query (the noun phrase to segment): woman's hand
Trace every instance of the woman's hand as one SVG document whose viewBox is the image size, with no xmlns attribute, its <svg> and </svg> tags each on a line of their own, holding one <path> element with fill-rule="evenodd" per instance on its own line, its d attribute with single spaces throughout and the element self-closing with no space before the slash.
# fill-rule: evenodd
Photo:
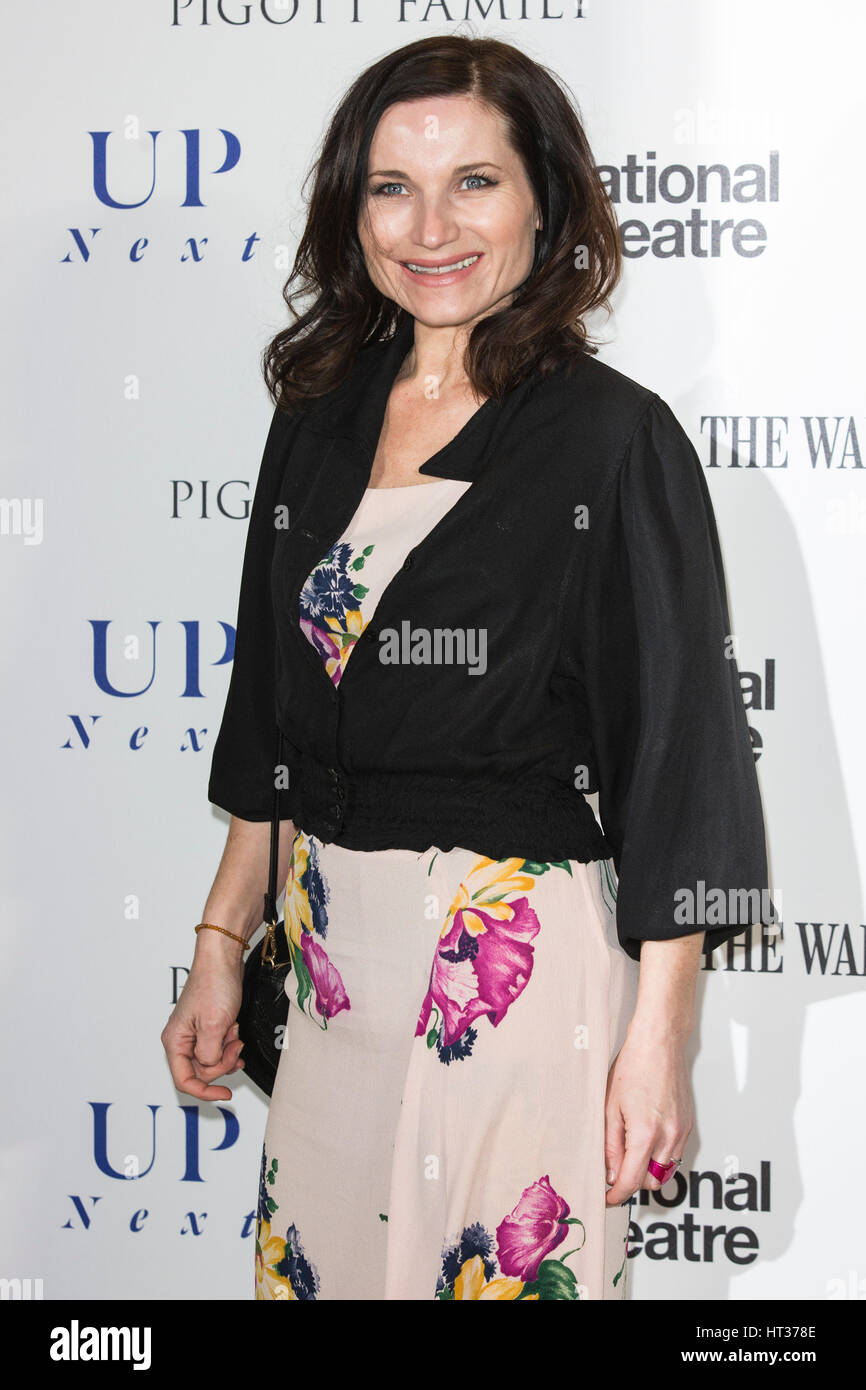
<svg viewBox="0 0 866 1390">
<path fill-rule="evenodd" d="M 180 997 L 161 1035 L 174 1084 L 178 1090 L 204 1100 L 232 1099 L 229 1087 L 212 1085 L 216 1077 L 243 1069 L 245 1063 L 239 1058 L 243 1043 L 239 1041 L 237 1019 L 242 996 L 242 947 L 217 933 L 206 930 L 199 933 L 192 966 Z"/>
<path fill-rule="evenodd" d="M 694 1109 L 686 1055 L 687 1036 L 633 1021 L 608 1076 L 605 1112 L 605 1159 L 608 1182 L 613 1184 L 606 1195 L 606 1206 L 622 1204 L 639 1188 L 659 1189 L 662 1181 L 646 1172 L 650 1157 L 663 1164 L 681 1156 L 694 1122 Z"/>
<path fill-rule="evenodd" d="M 641 944 L 638 992 L 635 1010 L 627 1029 L 624 1042 L 609 1071 L 605 1107 L 605 1162 L 610 1189 L 606 1196 L 606 1206 L 622 1204 L 641 1187 L 656 1190 L 663 1184 L 646 1171 L 651 1158 L 662 1164 L 682 1156 L 685 1142 L 694 1125 L 694 1110 L 686 1054 L 687 1038 L 694 1025 L 696 982 L 705 936 L 704 930 L 668 940 L 645 939 Z"/>
</svg>

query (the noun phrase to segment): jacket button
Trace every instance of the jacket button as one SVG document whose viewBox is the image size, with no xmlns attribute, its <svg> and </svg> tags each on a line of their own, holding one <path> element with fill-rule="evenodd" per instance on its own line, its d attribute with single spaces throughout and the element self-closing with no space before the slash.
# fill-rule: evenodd
<svg viewBox="0 0 866 1390">
<path fill-rule="evenodd" d="M 403 563 L 402 568 L 403 570 L 407 570 L 411 569 L 414 563 L 414 555 L 410 552 L 406 557 Z"/>
</svg>

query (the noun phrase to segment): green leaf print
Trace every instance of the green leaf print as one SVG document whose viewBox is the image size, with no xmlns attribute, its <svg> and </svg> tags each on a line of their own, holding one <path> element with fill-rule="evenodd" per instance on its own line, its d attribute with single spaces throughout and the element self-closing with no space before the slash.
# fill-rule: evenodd
<svg viewBox="0 0 866 1390">
<path fill-rule="evenodd" d="M 625 1271 L 628 1257 L 628 1228 L 624 1237 L 625 1252 L 620 1268 L 613 1277 L 612 1282 L 613 1286 L 616 1286 L 624 1272 Z"/>
<path fill-rule="evenodd" d="M 292 951 L 292 965 L 295 972 L 297 983 L 297 1003 L 299 1008 L 303 1009 L 305 1002 L 312 992 L 312 981 L 301 951 L 294 947 Z"/>
<path fill-rule="evenodd" d="M 602 860 L 601 865 L 606 885 L 612 899 L 616 902 L 617 892 L 617 883 L 609 861 L 607 860 Z"/>
<path fill-rule="evenodd" d="M 266 1174 L 266 1181 L 269 1186 L 273 1186 L 276 1180 L 276 1174 L 278 1166 L 278 1160 L 274 1158 Z M 269 1216 L 273 1216 L 279 1206 L 271 1194 L 264 1194 L 264 1204 L 268 1212 Z"/>
<path fill-rule="evenodd" d="M 540 1301 L 578 1301 L 577 1279 L 573 1271 L 558 1260 L 545 1260 L 541 1264 L 535 1281 L 531 1284 L 526 1284 L 518 1297 L 518 1301 L 532 1294 L 537 1294 Z"/>
<path fill-rule="evenodd" d="M 360 602 L 365 598 L 369 591 L 369 587 L 359 584 L 355 584 L 352 590 L 354 597 Z"/>
<path fill-rule="evenodd" d="M 573 876 L 569 860 L 544 862 L 524 860 L 521 871 L 530 873 L 536 875 L 540 875 L 548 871 L 549 869 L 558 867 L 564 870 L 571 876 Z"/>
</svg>

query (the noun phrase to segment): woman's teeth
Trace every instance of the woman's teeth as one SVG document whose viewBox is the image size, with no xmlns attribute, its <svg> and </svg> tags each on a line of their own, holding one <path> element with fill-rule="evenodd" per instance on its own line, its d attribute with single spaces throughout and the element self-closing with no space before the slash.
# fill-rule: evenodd
<svg viewBox="0 0 866 1390">
<path fill-rule="evenodd" d="M 472 265 L 479 257 L 477 254 L 448 265 L 437 267 L 421 266 L 411 262 L 405 263 L 409 269 L 416 273 L 433 275 L 449 273 Z"/>
</svg>

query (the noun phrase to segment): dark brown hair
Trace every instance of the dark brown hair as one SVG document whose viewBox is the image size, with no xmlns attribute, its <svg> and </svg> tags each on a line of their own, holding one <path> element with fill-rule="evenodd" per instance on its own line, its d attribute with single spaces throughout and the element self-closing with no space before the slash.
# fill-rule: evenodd
<svg viewBox="0 0 866 1390">
<path fill-rule="evenodd" d="M 282 296 L 295 321 L 271 340 L 262 354 L 262 369 L 273 403 L 288 410 L 339 385 L 349 373 L 361 346 L 392 336 L 406 310 L 382 294 L 369 277 L 357 228 L 367 185 L 369 151 L 377 125 L 387 108 L 400 101 L 448 95 L 468 95 L 504 116 L 508 140 L 521 159 L 543 218 L 530 272 L 507 306 L 480 319 L 471 331 L 464 365 L 474 394 L 498 399 L 532 371 L 547 373 L 578 355 L 597 352 L 583 321 L 595 307 L 605 306 L 621 274 L 622 259 L 616 215 L 595 165 L 573 98 L 548 69 L 508 44 L 493 39 L 452 36 L 422 38 L 382 57 L 355 80 L 336 108 L 309 176 L 314 179 L 305 228 Z M 585 247 L 586 268 L 576 268 L 575 250 Z M 295 311 L 295 299 L 313 296 L 304 313 Z"/>
</svg>

